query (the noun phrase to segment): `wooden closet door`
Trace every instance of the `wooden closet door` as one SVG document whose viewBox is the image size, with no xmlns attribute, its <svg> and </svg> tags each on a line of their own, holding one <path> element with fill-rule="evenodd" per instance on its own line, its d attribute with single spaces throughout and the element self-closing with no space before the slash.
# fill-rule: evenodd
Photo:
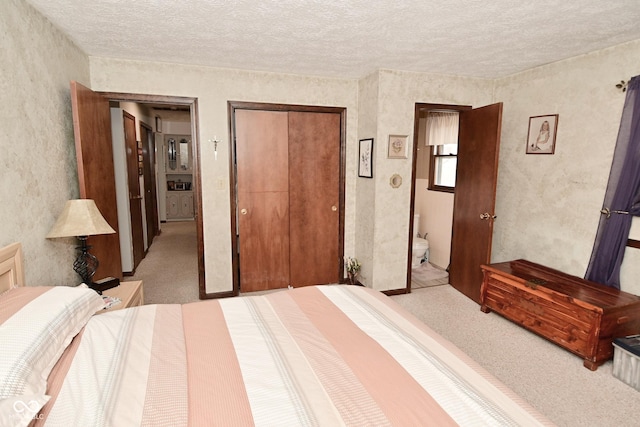
<svg viewBox="0 0 640 427">
<path fill-rule="evenodd" d="M 289 112 L 289 173 L 290 245 L 290 282 L 292 286 L 338 283 L 341 275 L 342 260 L 339 255 L 340 179 L 341 115 L 335 113 Z"/>
<path fill-rule="evenodd" d="M 238 211 L 238 231 L 240 284 L 242 292 L 246 292 L 287 287 L 289 283 L 289 226 L 288 121 L 286 112 L 247 110 L 237 110 L 235 114 Z"/>
</svg>

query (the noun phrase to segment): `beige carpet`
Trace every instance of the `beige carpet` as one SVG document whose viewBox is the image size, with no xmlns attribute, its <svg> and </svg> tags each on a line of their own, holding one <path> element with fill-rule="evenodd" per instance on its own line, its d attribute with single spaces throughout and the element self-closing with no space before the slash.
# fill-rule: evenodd
<svg viewBox="0 0 640 427">
<path fill-rule="evenodd" d="M 486 369 L 501 380 L 559 426 L 639 426 L 640 393 L 612 376 L 612 362 L 608 362 L 593 372 L 583 367 L 581 359 L 493 313 L 487 314 L 481 312 L 478 305 L 447 284 L 418 289 L 414 288 L 411 294 L 393 296 L 392 299 L 459 347 Z M 197 250 L 195 222 L 171 222 L 162 224 L 162 234 L 155 239 L 146 257 L 139 266 L 134 278 L 144 280 L 145 303 L 184 303 L 198 300 Z"/>
<path fill-rule="evenodd" d="M 481 312 L 478 305 L 448 285 L 413 290 L 411 294 L 395 296 L 391 298 L 456 345 L 554 422 L 561 426 L 639 426 L 640 393 L 613 376 L 611 360 L 599 367 L 597 371 L 591 371 L 583 367 L 582 359 L 508 321 L 495 313 L 486 314 Z"/>
<path fill-rule="evenodd" d="M 197 236 L 195 221 L 182 221 L 161 223 L 161 234 L 155 237 L 145 257 L 140 263 L 133 277 L 125 277 L 125 280 L 143 280 L 145 304 L 168 303 L 185 303 L 199 300 L 197 253 Z"/>
</svg>

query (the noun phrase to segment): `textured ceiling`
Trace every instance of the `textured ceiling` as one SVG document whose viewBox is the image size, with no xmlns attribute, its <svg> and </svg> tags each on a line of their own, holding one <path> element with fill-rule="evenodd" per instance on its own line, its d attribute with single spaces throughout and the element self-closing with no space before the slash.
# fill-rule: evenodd
<svg viewBox="0 0 640 427">
<path fill-rule="evenodd" d="M 88 55 L 230 68 L 346 78 L 360 78 L 378 69 L 390 69 L 475 77 L 496 78 L 640 38 L 640 0 L 539 0 L 526 2 L 511 0 L 195 0 L 26 0 L 71 38 Z"/>
</svg>

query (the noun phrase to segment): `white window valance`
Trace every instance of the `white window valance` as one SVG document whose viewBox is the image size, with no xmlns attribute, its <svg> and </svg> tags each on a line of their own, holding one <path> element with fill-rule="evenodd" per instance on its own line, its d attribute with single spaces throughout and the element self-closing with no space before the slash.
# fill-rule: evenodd
<svg viewBox="0 0 640 427">
<path fill-rule="evenodd" d="M 459 115 L 459 111 L 430 111 L 427 116 L 425 143 L 427 145 L 437 145 L 458 144 Z"/>
</svg>

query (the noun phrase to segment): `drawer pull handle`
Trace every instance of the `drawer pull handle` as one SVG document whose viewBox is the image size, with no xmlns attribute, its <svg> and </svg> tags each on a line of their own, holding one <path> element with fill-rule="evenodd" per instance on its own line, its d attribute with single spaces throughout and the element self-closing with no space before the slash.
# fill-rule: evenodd
<svg viewBox="0 0 640 427">
<path fill-rule="evenodd" d="M 622 316 L 617 319 L 617 324 L 622 324 L 628 322 L 630 320 L 629 316 Z"/>
</svg>

